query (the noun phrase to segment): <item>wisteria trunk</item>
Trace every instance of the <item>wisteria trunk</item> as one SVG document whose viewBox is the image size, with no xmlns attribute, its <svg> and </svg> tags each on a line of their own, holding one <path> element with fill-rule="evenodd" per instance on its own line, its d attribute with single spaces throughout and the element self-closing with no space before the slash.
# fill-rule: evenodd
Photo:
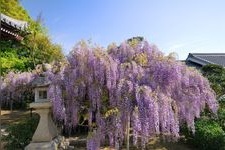
<svg viewBox="0 0 225 150">
<path fill-rule="evenodd" d="M 128 113 L 127 124 L 127 134 L 126 132 L 127 136 L 127 140 L 126 138 L 127 144 L 126 143 L 127 148 L 125 149 L 129 150 L 130 144 L 129 145 L 130 141 L 130 113 Z"/>
</svg>

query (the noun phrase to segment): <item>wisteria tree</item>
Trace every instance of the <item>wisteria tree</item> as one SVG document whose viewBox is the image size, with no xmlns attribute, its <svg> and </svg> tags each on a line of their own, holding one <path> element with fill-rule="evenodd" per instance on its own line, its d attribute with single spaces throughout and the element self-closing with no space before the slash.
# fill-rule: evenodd
<svg viewBox="0 0 225 150">
<path fill-rule="evenodd" d="M 206 107 L 216 114 L 218 105 L 215 99 L 215 95 L 206 79 L 197 71 L 176 60 L 171 56 L 165 56 L 158 50 L 156 46 L 150 44 L 146 41 L 142 41 L 133 39 L 135 40 L 126 41 L 119 46 L 114 45 L 110 45 L 107 51 L 101 47 L 94 47 L 82 42 L 76 45 L 67 58 L 68 64 L 60 68 L 54 67 L 47 74 L 52 83 L 49 89 L 49 97 L 53 103 L 53 112 L 55 119 L 59 122 L 63 123 L 68 131 L 77 126 L 80 115 L 85 115 L 88 120 L 88 124 L 90 128 L 87 144 L 87 150 L 95 150 L 99 148 L 102 143 L 108 142 L 109 145 L 118 149 L 125 141 L 129 141 L 131 137 L 134 145 L 144 148 L 150 138 L 156 136 L 163 136 L 167 138 L 175 139 L 179 137 L 179 126 L 186 123 L 190 130 L 195 131 L 194 121 Z M 127 142 L 127 147 L 129 147 L 129 142 Z"/>
<path fill-rule="evenodd" d="M 32 82 L 32 81 L 37 75 L 36 73 L 28 72 L 21 72 L 23 73 L 17 72 L 19 73 L 13 72 L 9 72 L 9 73 L 5 75 L 3 79 L 3 83 L 1 85 L 1 102 L 4 108 L 5 107 L 10 107 L 11 111 L 13 107 L 13 104 L 20 104 L 18 105 L 24 104 L 27 102 L 32 101 L 33 97 Z"/>
</svg>

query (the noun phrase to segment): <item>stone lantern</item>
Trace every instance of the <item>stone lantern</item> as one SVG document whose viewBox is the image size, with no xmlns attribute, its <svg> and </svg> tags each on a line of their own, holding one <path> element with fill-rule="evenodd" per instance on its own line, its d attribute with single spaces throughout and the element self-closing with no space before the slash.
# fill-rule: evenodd
<svg viewBox="0 0 225 150">
<path fill-rule="evenodd" d="M 34 150 L 38 149 L 45 150 L 53 150 L 57 149 L 57 144 L 54 140 L 57 136 L 57 130 L 56 126 L 55 126 L 51 116 L 51 112 L 52 104 L 47 98 L 48 93 L 47 93 L 50 82 L 44 77 L 37 77 L 32 83 L 33 87 L 34 85 L 35 98 L 35 102 L 34 102 L 30 104 L 30 108 L 33 108 L 37 114 L 38 113 L 40 116 L 40 120 L 36 130 L 32 138 L 32 140 L 30 144 L 24 149 L 26 150 Z"/>
</svg>

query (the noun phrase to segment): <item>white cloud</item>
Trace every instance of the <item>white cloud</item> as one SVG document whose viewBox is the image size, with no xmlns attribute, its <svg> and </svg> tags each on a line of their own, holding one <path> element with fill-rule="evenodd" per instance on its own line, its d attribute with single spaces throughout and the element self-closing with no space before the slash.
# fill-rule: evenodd
<svg viewBox="0 0 225 150">
<path fill-rule="evenodd" d="M 174 52 L 178 54 L 180 60 L 182 60 L 186 59 L 189 53 L 205 53 L 209 51 L 209 47 L 208 49 L 207 45 L 209 42 L 208 40 L 202 39 L 200 40 L 193 40 L 178 42 L 173 44 L 169 44 L 169 46 L 167 47 L 170 47 L 166 50 L 166 54 L 167 52 L 168 54 L 172 52 Z"/>
</svg>

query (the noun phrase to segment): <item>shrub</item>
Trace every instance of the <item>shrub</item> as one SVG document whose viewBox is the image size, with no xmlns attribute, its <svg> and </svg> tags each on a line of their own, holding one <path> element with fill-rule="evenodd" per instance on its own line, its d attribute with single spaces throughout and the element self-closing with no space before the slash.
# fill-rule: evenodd
<svg viewBox="0 0 225 150">
<path fill-rule="evenodd" d="M 201 119 L 197 121 L 195 125 L 196 129 L 195 135 L 193 136 L 192 143 L 197 147 L 203 150 L 220 150 L 225 149 L 225 133 L 220 125 L 216 122 L 212 120 L 204 118 L 201 118 Z"/>
<path fill-rule="evenodd" d="M 10 125 L 6 130 L 7 133 L 8 131 L 8 135 L 3 137 L 3 140 L 7 142 L 6 146 L 4 147 L 8 150 L 23 149 L 29 144 L 32 139 L 32 137 L 37 127 L 39 120 L 39 116 L 37 115 L 32 115 L 34 116 L 30 118 L 22 121 L 18 123 Z"/>
<path fill-rule="evenodd" d="M 220 107 L 218 111 L 218 121 L 217 121 L 225 132 L 225 110 L 224 106 L 222 107 Z"/>
</svg>

